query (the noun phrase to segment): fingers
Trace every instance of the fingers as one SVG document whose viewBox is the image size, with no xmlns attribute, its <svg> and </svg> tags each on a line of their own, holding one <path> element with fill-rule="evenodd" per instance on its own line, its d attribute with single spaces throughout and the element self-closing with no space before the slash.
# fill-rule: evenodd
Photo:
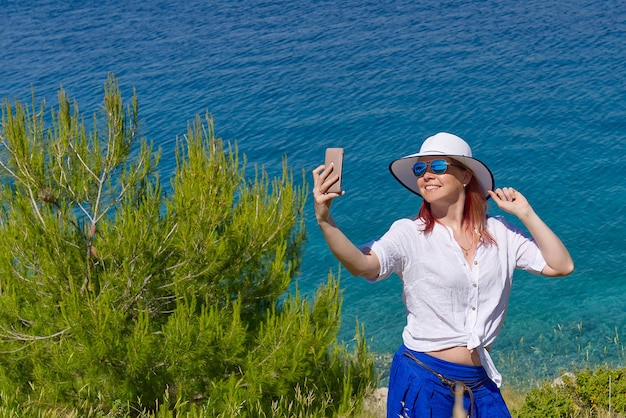
<svg viewBox="0 0 626 418">
<path fill-rule="evenodd" d="M 494 191 L 489 191 L 489 194 L 494 198 L 502 201 L 515 202 L 517 198 L 518 192 L 514 188 L 508 187 L 499 188 Z"/>
<path fill-rule="evenodd" d="M 314 179 L 313 193 L 316 198 L 321 195 L 327 195 L 335 197 L 340 195 L 344 193 L 328 193 L 328 189 L 338 180 L 338 175 L 332 176 L 331 175 L 335 165 L 331 164 L 327 169 L 325 165 L 321 165 L 312 171 Z"/>
<path fill-rule="evenodd" d="M 510 187 L 502 187 L 504 188 L 499 188 L 494 191 L 489 191 L 490 195 L 499 208 L 522 219 L 530 215 L 533 211 L 531 205 L 523 194 L 515 189 Z"/>
</svg>

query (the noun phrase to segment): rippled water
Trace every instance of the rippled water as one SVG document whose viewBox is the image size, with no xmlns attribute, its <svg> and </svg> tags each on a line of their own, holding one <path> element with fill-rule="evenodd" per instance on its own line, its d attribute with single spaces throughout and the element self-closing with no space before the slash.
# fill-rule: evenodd
<svg viewBox="0 0 626 418">
<path fill-rule="evenodd" d="M 626 3 L 594 0 L 566 2 L 532 0 L 521 2 L 463 0 L 442 2 L 395 0 L 389 2 L 335 1 L 132 1 L 96 3 L 84 1 L 43 1 L 32 3 L 0 0 L 0 98 L 30 100 L 32 91 L 52 105 L 61 84 L 87 113 L 97 110 L 108 71 L 116 74 L 128 99 L 136 86 L 145 134 L 163 148 L 162 172 L 167 176 L 174 168 L 173 143 L 196 114 L 213 113 L 218 136 L 235 141 L 251 163 L 263 164 L 270 173 L 279 173 L 281 156 L 287 155 L 296 173 L 308 173 L 321 162 L 326 145 L 346 148 L 345 185 L 348 194 L 333 205 L 335 218 L 354 242 L 362 243 L 382 234 L 395 219 L 414 215 L 420 203 L 391 178 L 386 167 L 392 159 L 417 151 L 423 138 L 443 129 L 460 135 L 473 145 L 475 155 L 492 168 L 498 185 L 510 185 L 520 189 L 571 250 L 578 270 L 566 279 L 547 279 L 520 273 L 515 277 L 509 317 L 492 353 L 507 381 L 515 383 L 551 376 L 572 365 L 623 364 L 624 358 L 622 336 L 626 331 L 625 217 L 626 137 Z M 344 311 L 341 339 L 351 340 L 357 318 L 364 323 L 374 351 L 391 353 L 399 345 L 404 316 L 398 278 L 372 285 L 342 272 Z M 324 245 L 309 205 L 307 215 L 309 235 L 299 286 L 306 293 L 312 292 L 338 264 Z"/>
</svg>

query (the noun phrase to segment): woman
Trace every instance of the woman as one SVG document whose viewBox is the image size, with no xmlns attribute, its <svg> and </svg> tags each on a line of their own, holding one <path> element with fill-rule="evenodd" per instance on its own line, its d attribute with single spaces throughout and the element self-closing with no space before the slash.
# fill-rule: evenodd
<svg viewBox="0 0 626 418">
<path fill-rule="evenodd" d="M 381 280 L 395 273 L 402 279 L 407 322 L 402 335 L 403 343 L 395 355 L 391 366 L 387 407 L 387 417 L 450 417 L 456 400 L 455 412 L 460 410 L 461 396 L 465 417 L 511 417 L 499 391 L 501 378 L 489 354 L 489 348 L 499 333 L 507 310 L 513 272 L 519 269 L 546 276 L 565 276 L 573 271 L 573 261 L 563 243 L 536 214 L 524 196 L 518 191 L 509 187 L 494 189 L 493 175 L 486 165 L 473 157 L 470 147 L 463 139 L 448 133 L 439 133 L 426 139 L 419 152 L 393 161 L 389 168 L 394 177 L 409 190 L 424 198 L 417 219 L 400 219 L 381 238 L 361 247 L 356 247 L 339 229 L 329 213 L 332 200 L 344 193 L 325 193 L 338 179 L 331 167 L 320 166 L 313 170 L 316 220 L 331 251 L 352 275 L 361 276 L 371 281 Z M 517 217 L 527 229 L 531 237 L 499 218 L 487 216 L 487 200 L 490 196 L 502 211 Z"/>
</svg>

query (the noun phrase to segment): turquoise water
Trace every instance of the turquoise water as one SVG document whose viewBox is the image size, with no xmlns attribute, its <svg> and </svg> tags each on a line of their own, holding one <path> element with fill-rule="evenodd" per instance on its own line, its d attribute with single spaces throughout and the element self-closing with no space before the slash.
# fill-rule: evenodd
<svg viewBox="0 0 626 418">
<path fill-rule="evenodd" d="M 161 170 L 166 177 L 174 168 L 173 144 L 195 114 L 213 113 L 218 136 L 236 142 L 251 163 L 263 164 L 270 173 L 279 173 L 283 154 L 297 173 L 304 169 L 308 180 L 327 146 L 345 147 L 345 196 L 333 204 L 335 219 L 357 244 L 381 235 L 396 218 L 415 215 L 421 201 L 393 180 L 386 168 L 392 159 L 417 151 L 423 138 L 441 130 L 456 133 L 472 143 L 475 155 L 493 169 L 497 185 L 512 185 L 524 193 L 544 220 L 562 237 L 576 261 L 576 272 L 565 279 L 548 279 L 521 273 L 515 276 L 510 310 L 502 333 L 491 352 L 506 381 L 516 384 L 554 376 L 573 365 L 623 364 L 626 329 L 626 242 L 626 160 L 626 3 L 612 0 L 503 2 L 495 0 L 423 1 L 270 1 L 113 1 L 98 5 L 85 1 L 41 1 L 33 3 L 0 0 L 0 97 L 30 101 L 32 90 L 53 105 L 61 83 L 87 114 L 97 110 L 108 71 L 117 74 L 127 99 L 137 87 L 144 134 L 164 149 Z M 399 346 L 404 317 L 398 278 L 372 285 L 341 272 L 344 303 L 341 339 L 351 341 L 357 317 L 364 325 L 373 350 L 384 355 Z M 309 236 L 298 286 L 310 294 L 338 265 L 321 240 L 309 201 L 306 214 Z"/>
</svg>

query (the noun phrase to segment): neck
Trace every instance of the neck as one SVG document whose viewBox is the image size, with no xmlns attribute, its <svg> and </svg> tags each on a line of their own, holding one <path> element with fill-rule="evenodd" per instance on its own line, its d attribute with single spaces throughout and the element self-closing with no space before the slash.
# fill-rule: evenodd
<svg viewBox="0 0 626 418">
<path fill-rule="evenodd" d="M 457 203 L 450 205 L 435 205 L 431 204 L 431 212 L 436 221 L 451 228 L 456 231 L 460 231 L 463 226 L 463 221 L 464 203 Z"/>
</svg>

